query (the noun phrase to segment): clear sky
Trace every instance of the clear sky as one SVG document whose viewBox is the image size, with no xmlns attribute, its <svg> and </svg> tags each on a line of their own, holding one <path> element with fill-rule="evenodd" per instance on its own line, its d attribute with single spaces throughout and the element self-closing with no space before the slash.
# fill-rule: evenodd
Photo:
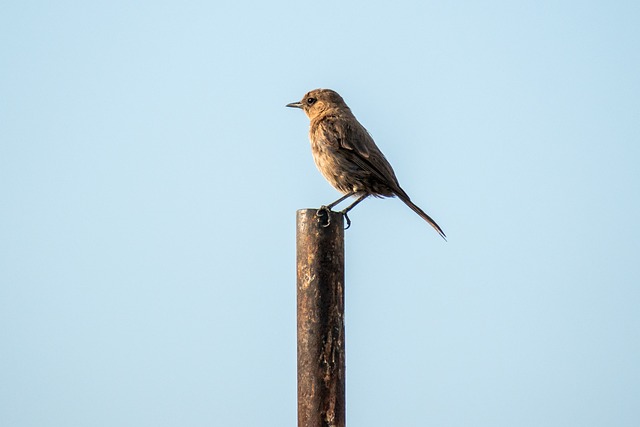
<svg viewBox="0 0 640 427">
<path fill-rule="evenodd" d="M 340 196 L 315 170 L 307 138 L 308 120 L 301 111 L 283 107 L 318 86 L 337 90 L 374 137 L 414 201 L 437 220 L 449 237 L 448 243 L 397 199 L 367 200 L 351 212 L 352 226 L 346 233 L 347 422 L 353 426 L 638 426 L 640 419 L 640 8 L 638 1 L 337 2 L 274 1 L 23 1 L 5 3 L 0 20 L 0 426 L 48 426 L 291 426 L 296 424 L 295 211 L 328 203 Z"/>
</svg>

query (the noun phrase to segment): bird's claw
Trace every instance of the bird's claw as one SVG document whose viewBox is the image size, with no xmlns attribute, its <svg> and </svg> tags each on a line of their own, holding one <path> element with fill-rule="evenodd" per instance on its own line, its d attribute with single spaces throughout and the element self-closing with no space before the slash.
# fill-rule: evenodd
<svg viewBox="0 0 640 427">
<path fill-rule="evenodd" d="M 331 217 L 330 215 L 331 211 L 327 206 L 323 205 L 316 212 L 316 216 L 321 217 L 326 215 L 327 221 L 326 219 L 326 224 L 322 224 L 322 227 L 328 227 L 331 223 Z"/>
<path fill-rule="evenodd" d="M 331 222 L 331 215 L 329 215 L 333 212 L 328 206 L 322 205 L 316 212 L 316 217 L 322 217 L 326 215 L 326 223 L 321 226 L 325 228 L 330 226 Z M 347 214 L 345 210 L 338 212 L 341 213 L 346 221 L 347 225 L 346 224 L 345 230 L 349 229 L 351 225 L 351 221 Z"/>
<path fill-rule="evenodd" d="M 343 214 L 345 221 L 346 219 L 347 225 L 344 229 L 346 230 L 350 228 L 351 224 L 351 220 L 349 218 L 347 214 L 347 212 L 343 211 L 340 212 Z"/>
</svg>

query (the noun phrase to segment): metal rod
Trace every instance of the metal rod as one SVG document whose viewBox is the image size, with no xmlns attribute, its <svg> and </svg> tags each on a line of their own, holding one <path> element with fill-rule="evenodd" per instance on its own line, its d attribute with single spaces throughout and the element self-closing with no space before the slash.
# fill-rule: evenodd
<svg viewBox="0 0 640 427">
<path fill-rule="evenodd" d="M 298 427 L 345 427 L 345 356 L 344 331 L 344 223 L 342 214 L 314 209 L 297 210 L 297 309 Z"/>
</svg>

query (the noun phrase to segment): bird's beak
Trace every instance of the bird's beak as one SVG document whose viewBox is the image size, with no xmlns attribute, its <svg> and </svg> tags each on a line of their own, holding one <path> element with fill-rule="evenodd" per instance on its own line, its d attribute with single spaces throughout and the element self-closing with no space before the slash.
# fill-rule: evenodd
<svg viewBox="0 0 640 427">
<path fill-rule="evenodd" d="M 301 102 L 294 102 L 286 105 L 286 107 L 299 108 L 303 109 L 301 108 L 303 107 Z"/>
</svg>

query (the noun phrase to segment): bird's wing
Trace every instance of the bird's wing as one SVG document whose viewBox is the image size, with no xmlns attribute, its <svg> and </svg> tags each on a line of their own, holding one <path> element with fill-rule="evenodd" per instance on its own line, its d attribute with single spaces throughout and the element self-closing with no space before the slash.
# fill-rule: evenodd
<svg viewBox="0 0 640 427">
<path fill-rule="evenodd" d="M 397 192 L 406 194 L 399 186 L 396 176 L 391 166 L 377 146 L 367 130 L 354 119 L 350 120 L 342 117 L 326 117 L 318 124 L 322 133 L 324 142 L 336 149 L 342 149 L 350 160 L 363 170 L 372 174 L 380 181 L 387 184 L 387 186 Z"/>
<path fill-rule="evenodd" d="M 368 158 L 370 154 L 367 142 L 367 137 L 373 144 L 373 140 L 362 126 L 355 126 L 347 119 L 337 116 L 327 116 L 318 122 L 324 142 L 337 149 L 342 148 L 353 151 L 359 156 L 364 158 Z M 364 131 L 364 137 L 358 135 Z M 359 133 L 358 127 L 363 128 Z"/>
<path fill-rule="evenodd" d="M 354 119 L 336 116 L 325 117 L 316 123 L 322 142 L 334 150 L 342 152 L 344 158 L 348 160 L 358 168 L 372 175 L 396 194 L 400 199 L 425 220 L 446 240 L 446 235 L 434 220 L 420 208 L 411 201 L 409 196 L 400 186 L 392 168 L 365 128 Z"/>
</svg>

